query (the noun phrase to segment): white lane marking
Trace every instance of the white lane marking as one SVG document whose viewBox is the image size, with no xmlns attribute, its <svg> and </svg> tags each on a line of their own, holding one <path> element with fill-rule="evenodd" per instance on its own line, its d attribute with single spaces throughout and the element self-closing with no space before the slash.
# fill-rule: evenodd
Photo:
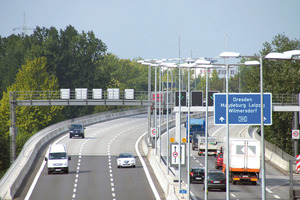
<svg viewBox="0 0 300 200">
<path fill-rule="evenodd" d="M 231 193 L 232 198 L 233 197 L 237 197 L 235 195 Z"/>
<path fill-rule="evenodd" d="M 42 162 L 41 166 L 34 179 L 27 193 L 25 198 L 23 199 L 25 200 L 29 200 L 35 187 L 40 176 L 46 164 L 46 162 Z M 69 136 L 69 134 L 67 134 L 63 136 L 59 139 L 52 144 L 54 144 L 58 143 L 60 141 Z M 108 129 L 109 128 L 106 128 L 96 134 L 98 134 Z M 79 153 L 79 158 L 81 158 L 81 150 Z M 77 175 L 79 173 L 79 169 L 77 167 L 77 173 L 76 171 Z M 75 184 L 74 187 L 77 187 L 77 184 Z M 114 139 L 118 137 L 119 136 L 115 136 L 115 138 Z M 111 166 L 108 167 L 111 168 Z M 75 194 L 74 197 L 75 199 Z M 95 126 L 94 124 L 93 126 Z"/>
<path fill-rule="evenodd" d="M 280 199 L 280 196 L 276 195 L 272 195 L 277 199 Z"/>
<path fill-rule="evenodd" d="M 46 163 L 47 162 L 42 162 L 42 164 L 33 181 L 24 200 L 29 200 L 32 193 L 34 189 L 41 174 L 44 167 L 45 167 Z M 66 137 L 70 135 L 68 134 L 66 134 L 66 135 L 62 137 L 58 140 L 53 143 L 54 144 L 58 143 L 60 141 Z"/>
<path fill-rule="evenodd" d="M 148 169 L 145 163 L 143 158 L 142 157 L 140 151 L 139 153 L 138 145 L 141 139 L 145 136 L 147 132 L 143 134 L 138 138 L 138 139 L 135 145 L 135 149 L 142 164 L 147 178 L 153 192 L 155 197 L 157 200 L 161 200 L 161 199 L 155 186 L 153 181 L 151 177 Z"/>
<path fill-rule="evenodd" d="M 266 187 L 266 191 L 272 194 L 273 192 L 269 189 Z"/>
</svg>

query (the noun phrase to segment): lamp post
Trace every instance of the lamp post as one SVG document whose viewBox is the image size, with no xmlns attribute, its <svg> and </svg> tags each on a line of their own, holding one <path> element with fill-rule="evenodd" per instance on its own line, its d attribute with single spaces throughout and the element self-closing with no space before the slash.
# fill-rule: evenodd
<svg viewBox="0 0 300 200">
<path fill-rule="evenodd" d="M 300 60 L 300 58 L 297 56 L 300 56 L 300 50 L 289 50 L 291 51 L 286 51 L 282 53 L 274 52 L 268 54 L 263 58 L 267 59 L 284 60 Z M 292 194 L 292 192 L 293 188 L 291 186 L 290 189 L 290 197 L 294 196 Z M 264 139 L 263 135 L 261 135 L 263 143 L 264 145 Z M 262 77 L 262 67 L 261 69 L 261 75 Z M 265 190 L 265 186 L 262 190 L 264 191 Z M 262 63 L 262 56 L 260 62 Z M 266 197 L 267 196 L 263 196 L 265 200 Z M 261 82 L 263 80 L 261 77 Z M 262 84 L 261 86 L 261 91 L 262 89 Z M 291 170 L 290 173 L 292 173 Z M 263 125 L 263 122 L 262 123 Z M 263 126 L 262 127 L 263 129 Z"/>
<path fill-rule="evenodd" d="M 226 192 L 226 199 L 230 199 L 230 195 L 229 172 L 229 111 L 228 113 L 229 107 L 228 102 L 229 102 L 228 98 L 229 94 L 229 68 L 235 66 L 245 65 L 254 64 L 252 63 L 245 62 L 244 64 L 227 64 L 215 63 L 211 66 L 225 66 L 226 70 L 226 158 L 227 156 L 226 163 Z M 241 55 L 238 53 L 227 52 L 220 54 L 220 57 L 228 58 L 233 57 L 238 57 Z M 205 67 L 210 65 L 209 61 L 202 63 L 200 61 L 196 62 L 202 65 L 199 66 Z M 205 196 L 206 198 L 208 197 L 206 196 Z M 207 145 L 207 140 L 206 143 Z"/>
<path fill-rule="evenodd" d="M 250 58 L 254 58 L 260 61 L 246 61 L 249 63 L 246 65 L 260 65 L 260 81 L 261 111 L 261 166 L 262 164 L 261 169 L 262 178 L 261 182 L 262 198 L 264 200 L 266 199 L 266 186 L 265 181 L 266 177 L 265 168 L 265 150 L 264 129 L 264 115 L 263 104 L 264 100 L 263 93 L 263 59 L 270 59 L 291 60 L 299 60 L 299 58 L 294 58 L 295 56 L 299 56 L 300 54 L 300 50 L 290 50 L 292 51 L 287 51 L 282 53 L 274 52 L 267 54 L 265 57 L 261 56 L 242 56 L 238 53 L 226 52 L 221 53 L 220 56 L 221 57 L 227 58 L 232 57 L 238 58 L 239 57 Z"/>
<path fill-rule="evenodd" d="M 208 82 L 208 70 L 212 68 L 216 68 L 212 65 L 211 66 L 211 61 L 203 60 L 196 60 L 196 64 L 195 68 L 204 68 L 206 71 L 206 106 L 205 123 L 205 145 L 206 143 L 205 150 L 205 180 L 207 180 L 208 170 L 208 89 L 209 91 Z M 207 187 L 207 181 L 205 181 L 205 200 L 207 200 L 208 196 L 207 195 L 208 188 Z"/>
<path fill-rule="evenodd" d="M 151 63 L 147 62 L 144 61 L 146 60 L 140 60 L 136 62 L 139 63 L 143 65 L 147 65 L 148 67 L 148 99 L 150 102 L 151 98 L 151 67 Z M 148 141 L 152 140 L 151 139 L 150 127 L 151 123 L 151 108 L 152 107 L 148 106 L 148 116 L 147 114 L 148 122 L 148 135 L 147 133 Z"/>
<path fill-rule="evenodd" d="M 168 173 L 169 175 L 170 167 L 170 161 L 169 163 L 170 157 L 170 145 L 169 128 L 169 70 L 168 68 L 173 68 L 178 67 L 173 63 L 164 63 L 160 66 L 167 68 L 167 165 Z"/>
<path fill-rule="evenodd" d="M 187 137 L 188 135 L 187 142 L 187 171 L 187 180 L 188 190 L 187 188 L 188 199 L 190 199 L 190 178 L 189 174 L 190 164 L 190 127 L 190 102 L 191 98 L 190 87 L 190 69 L 194 67 L 195 65 L 195 64 L 191 62 L 194 62 L 194 60 L 190 59 L 185 61 L 189 62 L 187 63 L 181 64 L 180 67 L 189 69 L 188 70 L 188 97 L 189 95 L 188 102 L 188 109 L 187 124 L 186 126 L 188 130 L 188 132 Z"/>
</svg>

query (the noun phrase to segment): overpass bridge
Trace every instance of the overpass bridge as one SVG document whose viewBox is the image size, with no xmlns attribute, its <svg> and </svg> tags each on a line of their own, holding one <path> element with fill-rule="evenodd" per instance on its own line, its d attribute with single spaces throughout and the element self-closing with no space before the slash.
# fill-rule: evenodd
<svg viewBox="0 0 300 200">
<path fill-rule="evenodd" d="M 86 91 L 86 95 L 82 95 L 78 96 L 75 91 L 70 91 L 68 98 L 62 97 L 62 91 L 20 91 L 10 92 L 10 104 L 12 107 L 17 106 L 88 106 L 106 105 L 123 106 L 152 106 L 155 102 L 152 100 L 148 100 L 150 99 L 147 91 L 130 91 L 131 93 L 126 92 L 126 90 L 123 92 L 114 93 L 109 93 L 109 91 L 102 91 L 96 96 L 94 91 Z M 299 104 L 299 94 L 272 94 L 272 110 L 275 112 L 299 112 L 300 109 Z M 205 111 L 205 106 L 194 106 L 190 108 L 193 110 Z M 213 106 L 209 106 L 209 111 L 214 111 Z M 186 106 L 181 106 L 183 112 L 185 112 Z M 171 102 L 170 107 L 172 108 L 175 106 Z"/>
</svg>

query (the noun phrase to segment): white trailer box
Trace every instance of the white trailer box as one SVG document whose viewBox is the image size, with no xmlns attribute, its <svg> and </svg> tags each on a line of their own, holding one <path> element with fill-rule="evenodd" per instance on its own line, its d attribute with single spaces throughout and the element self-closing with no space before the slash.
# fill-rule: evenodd
<svg viewBox="0 0 300 200">
<path fill-rule="evenodd" d="M 133 100 L 134 98 L 134 89 L 126 89 L 124 90 L 125 94 L 125 99 L 128 100 Z"/>
<path fill-rule="evenodd" d="M 114 99 L 115 100 L 119 100 L 119 88 L 108 88 L 107 91 L 107 98 L 111 100 Z"/>
<path fill-rule="evenodd" d="M 240 138 L 230 138 L 229 146 L 230 152 L 229 150 L 230 164 L 230 168 L 235 169 L 260 169 L 260 142 L 256 140 L 252 139 Z M 227 159 L 225 154 L 225 164 Z"/>
</svg>

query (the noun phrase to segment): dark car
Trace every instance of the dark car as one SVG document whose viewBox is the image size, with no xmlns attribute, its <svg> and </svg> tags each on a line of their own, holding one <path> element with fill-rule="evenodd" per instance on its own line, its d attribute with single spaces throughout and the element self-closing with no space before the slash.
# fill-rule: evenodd
<svg viewBox="0 0 300 200">
<path fill-rule="evenodd" d="M 207 186 L 208 190 L 215 189 L 219 189 L 225 191 L 226 191 L 226 177 L 224 173 L 220 170 L 211 170 L 208 172 L 207 179 Z M 203 183 L 203 190 L 205 189 L 205 185 Z"/>
<path fill-rule="evenodd" d="M 203 182 L 204 180 L 205 174 L 204 176 L 205 172 L 205 171 L 203 167 L 192 167 L 190 171 L 190 183 L 197 182 Z"/>
<path fill-rule="evenodd" d="M 75 136 L 84 138 L 85 136 L 84 129 L 86 128 L 81 124 L 70 124 L 72 125 L 68 128 L 70 129 L 69 136 L 71 138 Z"/>
<path fill-rule="evenodd" d="M 221 169 L 223 165 L 223 153 L 219 153 L 216 158 L 215 167 L 217 169 Z"/>
</svg>

